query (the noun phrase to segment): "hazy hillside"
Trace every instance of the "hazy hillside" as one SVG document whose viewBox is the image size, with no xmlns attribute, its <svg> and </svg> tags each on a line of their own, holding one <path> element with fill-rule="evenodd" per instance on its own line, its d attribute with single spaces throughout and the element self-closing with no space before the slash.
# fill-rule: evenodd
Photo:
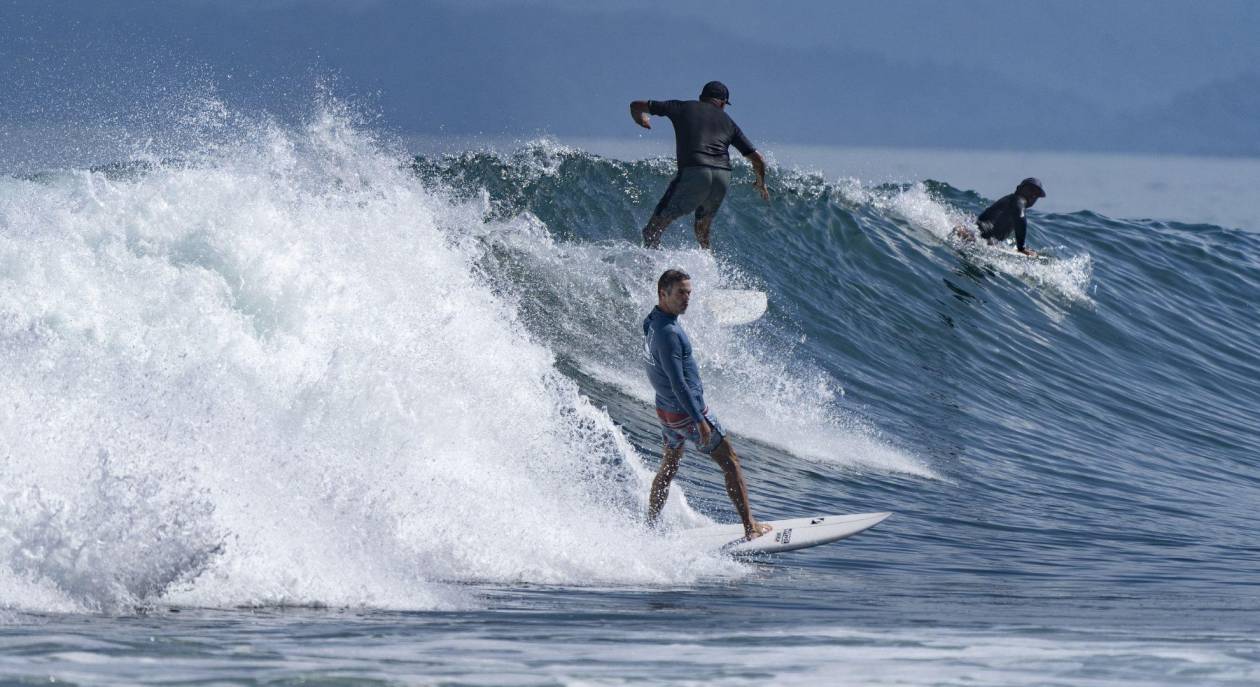
<svg viewBox="0 0 1260 687">
<path fill-rule="evenodd" d="M 755 140 L 828 144 L 1149 151 L 1260 154 L 1257 132 L 1258 78 L 1254 74 L 1187 91 L 1163 104 L 1133 111 L 1041 83 L 1057 79 L 1018 79 L 995 70 L 962 66 L 945 54 L 937 61 L 822 45 L 795 47 L 776 41 L 758 42 L 697 20 L 662 21 L 661 12 L 480 4 L 470 9 L 432 2 L 273 2 L 258 6 L 186 1 L 7 3 L 0 27 L 0 58 L 11 67 L 0 71 L 0 126 L 10 132 L 57 128 L 66 123 L 84 132 L 124 121 L 133 133 L 139 124 L 168 126 L 190 94 L 217 94 L 238 107 L 260 107 L 284 117 L 307 110 L 317 81 L 330 80 L 334 92 L 379 115 L 381 126 L 405 133 L 436 134 L 629 136 L 637 133 L 624 112 L 630 98 L 693 97 L 702 82 L 717 77 L 732 86 L 735 117 Z"/>
</svg>

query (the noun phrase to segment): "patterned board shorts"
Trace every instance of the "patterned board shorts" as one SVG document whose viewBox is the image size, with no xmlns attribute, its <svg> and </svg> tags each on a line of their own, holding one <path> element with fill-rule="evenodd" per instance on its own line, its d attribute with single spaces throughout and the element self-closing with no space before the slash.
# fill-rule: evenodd
<svg viewBox="0 0 1260 687">
<path fill-rule="evenodd" d="M 681 448 L 688 439 L 697 449 L 706 454 L 711 454 L 721 442 L 726 433 L 723 427 L 715 416 L 706 408 L 702 413 L 713 429 L 710 436 L 710 441 L 706 444 L 702 443 L 700 434 L 697 426 L 687 414 L 676 413 L 658 408 L 656 410 L 661 427 L 665 447 L 669 449 Z"/>
</svg>

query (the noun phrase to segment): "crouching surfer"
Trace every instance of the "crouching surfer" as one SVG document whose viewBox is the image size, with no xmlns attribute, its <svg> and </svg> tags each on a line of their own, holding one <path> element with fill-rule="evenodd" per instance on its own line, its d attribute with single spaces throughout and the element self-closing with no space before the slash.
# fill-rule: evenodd
<svg viewBox="0 0 1260 687">
<path fill-rule="evenodd" d="M 1005 196 L 992 204 L 976 218 L 976 232 L 964 227 L 957 227 L 953 230 L 958 237 L 968 241 L 976 241 L 977 234 L 991 245 L 1005 240 L 1013 234 L 1018 252 L 1031 257 L 1036 256 L 1035 252 L 1027 248 L 1025 244 L 1027 229 L 1026 209 L 1032 207 L 1038 199 L 1047 196 L 1039 179 L 1029 177 L 1020 182 L 1014 193 Z"/>
</svg>

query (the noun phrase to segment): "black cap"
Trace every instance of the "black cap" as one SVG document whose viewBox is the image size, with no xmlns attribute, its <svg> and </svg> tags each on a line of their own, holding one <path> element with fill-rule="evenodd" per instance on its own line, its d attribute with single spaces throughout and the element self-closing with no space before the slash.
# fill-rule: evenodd
<svg viewBox="0 0 1260 687">
<path fill-rule="evenodd" d="M 719 81 L 711 81 L 705 84 L 700 95 L 700 99 L 709 98 L 714 98 L 722 100 L 730 105 L 729 92 L 727 87 Z"/>
<path fill-rule="evenodd" d="M 1036 178 L 1030 177 L 1020 182 L 1016 190 L 1026 187 L 1031 187 L 1037 190 L 1038 197 L 1045 197 L 1046 193 L 1040 180 Z"/>
</svg>

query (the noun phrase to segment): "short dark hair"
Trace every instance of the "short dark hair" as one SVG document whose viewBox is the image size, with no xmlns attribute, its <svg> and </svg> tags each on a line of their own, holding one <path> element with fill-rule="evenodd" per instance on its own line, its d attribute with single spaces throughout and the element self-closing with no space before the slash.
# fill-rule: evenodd
<svg viewBox="0 0 1260 687">
<path fill-rule="evenodd" d="M 658 293 L 663 291 L 667 292 L 671 290 L 673 286 L 684 280 L 690 280 L 690 275 L 679 269 L 675 269 L 671 268 L 662 273 L 657 283 Z"/>
</svg>

